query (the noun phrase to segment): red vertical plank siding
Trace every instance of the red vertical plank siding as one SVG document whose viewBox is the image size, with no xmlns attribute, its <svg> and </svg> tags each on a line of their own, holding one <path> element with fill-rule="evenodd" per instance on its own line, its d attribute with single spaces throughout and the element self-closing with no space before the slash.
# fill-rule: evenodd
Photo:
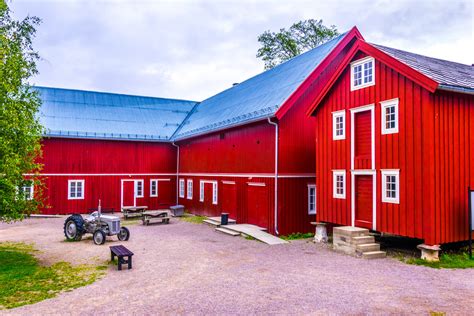
<svg viewBox="0 0 474 316">
<path fill-rule="evenodd" d="M 376 59 L 376 85 L 350 92 L 350 66 L 348 65 L 314 113 L 316 121 L 315 131 L 316 137 L 316 165 L 318 196 L 317 202 L 318 220 L 344 225 L 351 225 L 351 179 L 350 142 L 351 138 L 350 109 L 369 104 L 375 104 L 375 150 L 377 186 L 376 198 L 377 214 L 377 231 L 423 239 L 430 244 L 453 242 L 467 239 L 467 200 L 466 189 L 469 184 L 474 187 L 473 122 L 473 96 L 438 91 L 433 94 Z M 382 202 L 381 169 L 400 169 L 400 204 L 394 204 Z M 380 101 L 399 98 L 399 132 L 395 134 L 382 135 Z M 346 140 L 332 140 L 332 112 L 346 108 Z M 346 169 L 346 199 L 333 199 L 332 194 L 332 173 L 334 169 Z M 364 53 L 358 53 L 354 60 L 364 57 Z"/>
</svg>

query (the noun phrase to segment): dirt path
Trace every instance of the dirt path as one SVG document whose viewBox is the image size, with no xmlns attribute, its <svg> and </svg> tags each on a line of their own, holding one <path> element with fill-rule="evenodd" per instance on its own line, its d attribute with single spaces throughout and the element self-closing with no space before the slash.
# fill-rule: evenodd
<svg viewBox="0 0 474 316">
<path fill-rule="evenodd" d="M 125 245 L 134 252 L 134 269 L 117 271 L 115 267 L 110 267 L 105 278 L 93 284 L 42 302 L 1 313 L 6 314 L 102 314 L 106 313 L 121 314 L 308 314 L 425 314 L 431 311 L 470 315 L 474 309 L 474 270 L 437 270 L 424 267 L 407 265 L 390 258 L 370 261 L 354 258 L 336 253 L 323 246 L 303 241 L 294 242 L 288 245 L 268 246 L 256 241 L 223 235 L 204 225 L 194 224 L 172 220 L 171 224 L 146 227 L 139 225 L 130 225 L 131 239 Z M 0 224 L 0 241 L 16 241 L 35 242 L 37 248 L 41 250 L 39 257 L 47 263 L 63 260 L 75 263 L 96 262 L 101 264 L 109 258 L 109 245 L 118 244 L 114 237 L 103 246 L 95 246 L 90 239 L 75 243 L 64 242 L 62 231 L 63 218 L 55 219 L 33 219 L 13 224 Z"/>
</svg>

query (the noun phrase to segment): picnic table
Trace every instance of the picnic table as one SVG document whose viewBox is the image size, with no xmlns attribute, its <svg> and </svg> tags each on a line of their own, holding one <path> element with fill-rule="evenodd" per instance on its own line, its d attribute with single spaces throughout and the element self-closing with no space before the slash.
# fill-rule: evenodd
<svg viewBox="0 0 474 316">
<path fill-rule="evenodd" d="M 131 207 L 122 207 L 122 209 L 121 210 L 124 215 L 125 220 L 126 219 L 130 217 L 143 217 L 143 213 L 149 208 L 146 206 L 135 206 Z"/>
<path fill-rule="evenodd" d="M 143 212 L 142 221 L 143 225 L 149 225 L 151 220 L 157 220 L 162 222 L 160 223 L 164 223 L 168 224 L 170 220 L 171 214 L 172 213 L 168 210 L 148 210 L 150 211 L 145 211 Z"/>
<path fill-rule="evenodd" d="M 132 256 L 135 254 L 128 249 L 122 245 L 119 245 L 115 246 L 110 246 L 111 254 L 111 261 L 113 261 L 116 255 L 118 259 L 118 270 L 122 270 L 122 264 L 128 264 L 128 269 L 132 269 Z M 124 257 L 128 257 L 125 261 Z"/>
</svg>

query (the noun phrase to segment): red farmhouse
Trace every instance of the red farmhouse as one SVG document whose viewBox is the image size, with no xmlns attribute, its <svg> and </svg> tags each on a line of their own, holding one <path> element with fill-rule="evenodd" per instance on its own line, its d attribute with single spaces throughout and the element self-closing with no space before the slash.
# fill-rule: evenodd
<svg viewBox="0 0 474 316">
<path fill-rule="evenodd" d="M 357 40 L 355 44 L 347 53 L 321 93 L 313 100 L 309 112 L 316 118 L 316 166 L 318 197 L 317 204 L 318 220 L 341 225 L 349 225 L 368 228 L 381 232 L 422 239 L 429 245 L 467 240 L 468 236 L 467 187 L 474 187 L 474 67 L 418 55 Z"/>
<path fill-rule="evenodd" d="M 464 190 L 469 182 L 473 187 L 474 146 L 470 128 L 474 119 L 472 100 L 473 82 L 472 67 L 433 59 L 367 44 L 354 28 L 331 41 L 200 102 L 196 102 L 47 88 L 39 88 L 43 100 L 42 121 L 49 130 L 44 140 L 44 175 L 47 179 L 50 213 L 84 212 L 96 206 L 99 197 L 105 207 L 119 208 L 131 205 L 146 205 L 152 208 L 166 207 L 172 203 L 182 204 L 193 213 L 214 216 L 226 211 L 239 222 L 256 224 L 275 234 L 310 231 L 309 223 L 316 219 L 336 224 L 368 227 L 379 231 L 426 239 L 429 244 L 466 239 Z M 351 70 L 358 80 L 351 88 Z M 434 68 L 432 76 L 423 71 Z M 382 111 L 387 112 L 382 127 Z M 394 189 L 382 192 L 382 186 Z"/>
</svg>

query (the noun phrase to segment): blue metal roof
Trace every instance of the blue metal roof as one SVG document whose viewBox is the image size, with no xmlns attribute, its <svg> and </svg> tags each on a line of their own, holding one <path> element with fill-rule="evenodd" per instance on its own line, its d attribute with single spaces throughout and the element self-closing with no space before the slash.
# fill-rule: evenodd
<svg viewBox="0 0 474 316">
<path fill-rule="evenodd" d="M 236 125 L 242 124 L 264 118 L 273 116 L 279 108 L 344 37 L 346 32 L 330 41 L 317 47 L 273 68 L 230 88 L 199 103 L 177 132 L 174 138 L 181 139 Z"/>
<path fill-rule="evenodd" d="M 197 102 L 189 101 L 108 93 L 43 87 L 35 87 L 39 92 L 43 102 L 40 111 L 40 121 L 46 129 L 46 136 L 59 137 L 88 138 L 136 140 L 168 141 L 195 105 Z"/>
</svg>

